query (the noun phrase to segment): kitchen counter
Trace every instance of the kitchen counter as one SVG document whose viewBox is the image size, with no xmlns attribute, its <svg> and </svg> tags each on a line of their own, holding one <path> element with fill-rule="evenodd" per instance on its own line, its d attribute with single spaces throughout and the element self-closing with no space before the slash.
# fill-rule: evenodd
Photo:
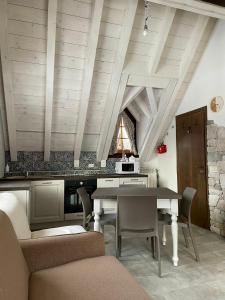
<svg viewBox="0 0 225 300">
<path fill-rule="evenodd" d="M 30 190 L 30 183 L 29 179 L 28 181 L 13 181 L 9 180 L 11 181 L 1 181 L 0 184 L 0 191 L 5 191 L 26 190 Z"/>
<path fill-rule="evenodd" d="M 34 175 L 26 177 L 27 176 L 14 176 L 2 178 L 0 180 L 0 191 L 9 190 L 28 190 L 30 189 L 30 185 L 32 181 L 45 180 L 63 180 L 70 181 L 85 180 L 101 178 L 112 178 L 143 177 L 147 177 L 147 175 L 143 174 L 118 174 L 114 173 L 112 174 L 101 174 L 79 175 L 53 175 L 49 176 L 42 175 L 44 176 L 36 176 Z"/>
<path fill-rule="evenodd" d="M 66 175 L 60 175 L 62 174 L 56 175 L 40 175 L 20 176 L 14 176 L 4 177 L 0 179 L 0 185 L 1 183 L 1 182 L 12 181 L 16 180 L 17 181 L 24 181 L 43 180 L 69 180 L 79 180 L 102 178 L 114 178 L 133 177 L 147 177 L 147 175 L 134 173 L 135 174 L 118 174 L 114 173 L 112 174 L 98 174 L 70 175 L 64 174 Z"/>
</svg>

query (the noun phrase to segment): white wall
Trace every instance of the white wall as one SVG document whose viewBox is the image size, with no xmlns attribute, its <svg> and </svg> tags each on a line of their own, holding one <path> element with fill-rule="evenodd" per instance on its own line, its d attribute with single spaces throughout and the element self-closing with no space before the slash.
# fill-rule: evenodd
<svg viewBox="0 0 225 300">
<path fill-rule="evenodd" d="M 221 96 L 225 99 L 225 21 L 219 21 L 216 26 L 198 67 L 190 85 L 178 110 L 176 115 L 178 115 L 204 106 L 208 106 L 208 119 L 213 121 L 220 126 L 225 126 L 225 106 L 220 112 L 216 113 L 211 112 L 209 105 L 211 99 L 216 96 Z M 160 155 L 157 155 L 160 180 L 160 185 L 166 186 L 175 190 L 177 189 L 176 155 L 176 139 L 175 118 L 168 131 L 168 134 L 164 140 L 168 147 L 168 153 Z"/>
<path fill-rule="evenodd" d="M 177 112 L 177 115 L 196 109 L 203 106 L 208 106 L 208 120 L 214 120 L 218 125 L 225 126 L 225 108 L 221 111 L 217 113 L 213 113 L 209 108 L 209 104 L 211 99 L 216 96 L 221 96 L 225 99 L 225 21 L 219 21 L 215 28 L 212 36 L 207 47 L 194 76 L 185 96 Z"/>
</svg>

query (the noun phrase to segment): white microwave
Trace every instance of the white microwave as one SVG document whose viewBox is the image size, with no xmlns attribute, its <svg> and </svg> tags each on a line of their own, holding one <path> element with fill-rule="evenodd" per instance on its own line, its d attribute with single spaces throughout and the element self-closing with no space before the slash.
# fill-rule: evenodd
<svg viewBox="0 0 225 300">
<path fill-rule="evenodd" d="M 120 162 L 116 162 L 115 170 L 117 174 L 126 174 L 139 173 L 140 171 L 140 165 L 138 161 L 132 162 L 128 162 L 118 161 Z"/>
</svg>

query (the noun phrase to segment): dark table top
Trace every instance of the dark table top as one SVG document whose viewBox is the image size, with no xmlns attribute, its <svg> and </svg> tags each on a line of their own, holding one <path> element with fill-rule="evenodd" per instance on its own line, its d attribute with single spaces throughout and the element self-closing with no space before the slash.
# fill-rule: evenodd
<svg viewBox="0 0 225 300">
<path fill-rule="evenodd" d="M 91 195 L 92 199 L 117 199 L 118 196 L 156 196 L 158 200 L 159 199 L 181 199 L 182 197 L 183 196 L 167 188 L 159 187 L 161 188 L 147 188 L 137 187 L 131 186 L 133 187 L 129 187 L 109 188 L 97 188 L 95 192 Z"/>
</svg>

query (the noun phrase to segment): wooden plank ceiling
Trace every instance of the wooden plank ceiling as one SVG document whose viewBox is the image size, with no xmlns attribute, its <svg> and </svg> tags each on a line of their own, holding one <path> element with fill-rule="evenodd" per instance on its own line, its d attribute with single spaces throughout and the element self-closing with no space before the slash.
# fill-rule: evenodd
<svg viewBox="0 0 225 300">
<path fill-rule="evenodd" d="M 1 54 L 0 104 L 6 150 L 10 150 L 12 160 L 16 160 L 18 151 L 44 151 L 46 161 L 51 151 L 74 151 L 74 158 L 79 161 L 80 151 L 96 151 L 98 160 L 106 159 L 118 115 L 124 108 L 128 108 L 137 120 L 138 150 L 143 160 L 149 160 L 157 142 L 163 137 L 183 97 L 210 37 L 216 18 L 225 18 L 225 9 L 221 8 L 218 12 L 213 5 L 193 0 L 184 1 L 180 0 L 174 1 L 154 0 L 150 2 L 150 14 L 149 31 L 147 35 L 143 36 L 144 18 L 144 0 L 138 0 L 18 0 L 0 0 Z"/>
</svg>

